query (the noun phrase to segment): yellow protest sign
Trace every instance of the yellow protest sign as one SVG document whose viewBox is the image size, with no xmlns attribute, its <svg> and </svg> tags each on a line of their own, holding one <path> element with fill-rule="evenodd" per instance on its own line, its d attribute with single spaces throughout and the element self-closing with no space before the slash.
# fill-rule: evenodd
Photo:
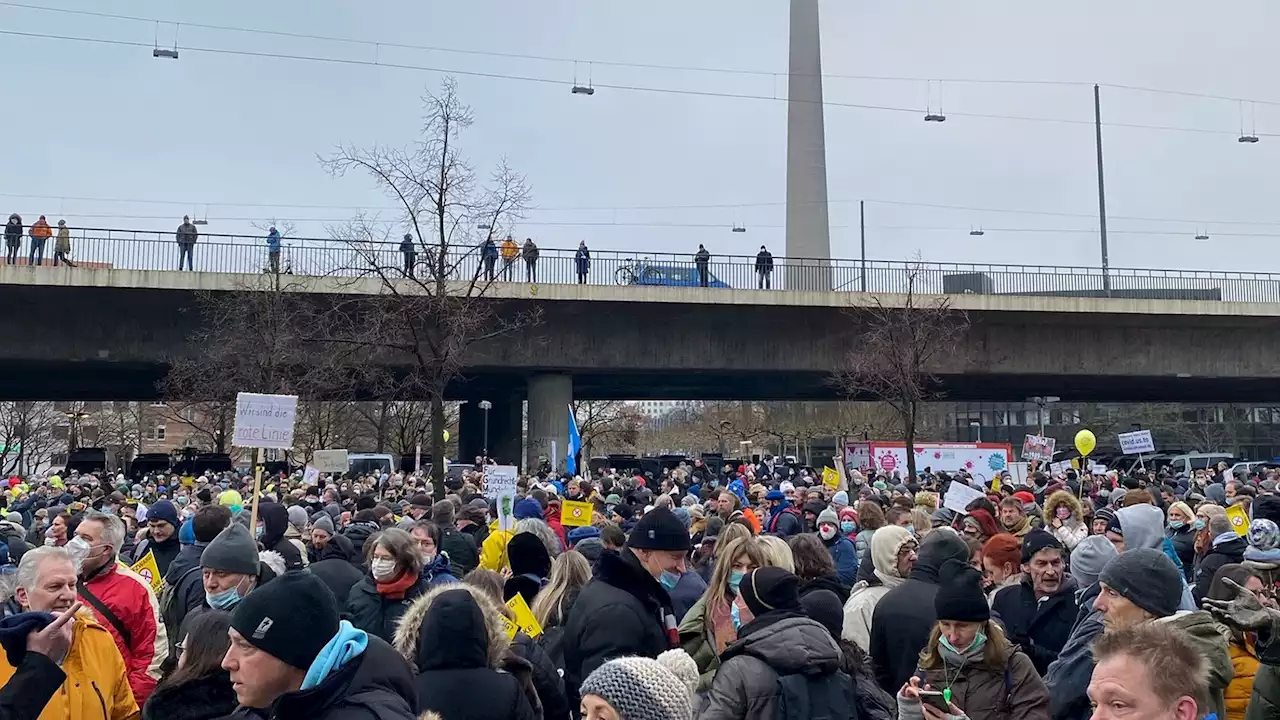
<svg viewBox="0 0 1280 720">
<path fill-rule="evenodd" d="M 1241 504 L 1235 504 L 1226 508 L 1226 516 L 1230 520 L 1232 527 L 1239 536 L 1247 536 L 1250 526 L 1250 522 L 1247 513 Z"/>
<path fill-rule="evenodd" d="M 997 476 L 993 478 L 991 485 L 991 490 L 993 493 L 997 493 L 1001 492 L 1002 486 L 1001 477 Z"/>
<path fill-rule="evenodd" d="M 561 516 L 560 521 L 563 526 L 585 526 L 590 525 L 593 511 L 593 504 L 588 502 L 563 500 L 562 503 Z"/>
<path fill-rule="evenodd" d="M 823 467 L 822 478 L 824 486 L 832 489 L 836 489 L 839 487 L 840 479 L 839 474 L 835 469 L 828 467 Z"/>
<path fill-rule="evenodd" d="M 162 592 L 163 578 L 160 573 L 157 562 L 153 553 L 149 551 L 143 558 L 139 560 L 130 567 L 131 570 L 139 575 L 150 584 L 153 591 L 158 595 Z"/>
<path fill-rule="evenodd" d="M 542 634 L 542 629 L 522 595 L 516 594 L 505 604 L 515 615 L 514 624 L 529 637 L 535 638 Z M 510 637 L 514 637 L 515 632 L 508 627 L 507 630 Z"/>
</svg>

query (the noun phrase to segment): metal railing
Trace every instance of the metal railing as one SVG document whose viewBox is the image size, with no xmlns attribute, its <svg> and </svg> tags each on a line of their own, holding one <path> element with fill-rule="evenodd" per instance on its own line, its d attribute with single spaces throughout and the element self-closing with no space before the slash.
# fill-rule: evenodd
<svg viewBox="0 0 1280 720">
<path fill-rule="evenodd" d="M 823 260 L 774 257 L 772 273 L 760 273 L 756 256 L 713 255 L 705 266 L 706 284 L 710 288 L 860 291 L 883 293 L 905 292 L 910 274 L 915 271 L 915 291 L 927 293 L 1037 295 L 1233 301 L 1238 302 L 1280 302 L 1280 274 L 1253 272 L 1223 272 L 1111 268 L 1108 272 L 1109 292 L 1101 268 L 962 263 L 924 263 L 837 259 Z M 576 248 L 542 248 L 532 267 L 519 255 L 510 262 L 500 256 L 491 264 L 494 280 L 542 284 L 699 286 L 703 278 L 692 254 L 637 253 L 590 249 L 590 262 L 584 269 L 575 258 Z M 179 271 L 180 248 L 172 232 L 95 229 L 73 229 L 71 260 L 83 267 Z M 386 268 L 402 268 L 405 261 L 398 242 L 362 243 L 358 249 L 338 239 L 285 238 L 280 257 L 281 272 L 304 276 L 357 276 L 368 274 L 373 264 Z M 271 269 L 264 236 L 202 234 L 192 249 L 190 265 L 195 272 L 262 273 Z M 448 263 L 456 278 L 488 277 L 490 271 L 478 247 L 451 247 Z M 32 241 L 24 235 L 14 264 L 28 265 Z M 51 266 L 56 237 L 46 241 L 42 266 Z M 426 248 L 416 248 L 416 272 L 422 272 L 429 255 Z"/>
</svg>

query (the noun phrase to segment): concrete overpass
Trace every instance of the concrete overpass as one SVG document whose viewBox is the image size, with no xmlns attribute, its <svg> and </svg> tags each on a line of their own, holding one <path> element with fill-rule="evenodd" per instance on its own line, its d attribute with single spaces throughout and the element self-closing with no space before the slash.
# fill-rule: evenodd
<svg viewBox="0 0 1280 720">
<path fill-rule="evenodd" d="M 871 296 L 858 293 L 587 285 L 498 283 L 488 293 L 493 301 L 514 308 L 536 304 L 543 312 L 541 324 L 475 347 L 466 375 L 449 390 L 453 398 L 492 401 L 491 436 L 519 435 L 519 400 L 530 399 L 530 438 L 546 431 L 564 447 L 564 408 L 570 399 L 835 399 L 827 378 L 857 343 L 857 332 L 844 309 Z M 935 367 L 950 400 L 1021 400 L 1034 395 L 1056 395 L 1070 401 L 1280 402 L 1280 303 L 970 294 L 951 295 L 956 308 L 968 311 L 972 324 L 962 343 L 964 350 Z M 9 399 L 153 399 L 169 358 L 197 351 L 187 340 L 201 323 L 198 291 L 225 292 L 244 287 L 245 275 L 142 270 L 0 267 L 0 307 L 5 308 L 5 342 L 0 345 L 0 396 Z M 378 281 L 347 278 L 297 278 L 307 293 L 377 293 Z M 464 406 L 464 426 L 481 421 L 473 405 Z M 903 295 L 880 295 L 886 303 L 902 303 Z"/>
</svg>

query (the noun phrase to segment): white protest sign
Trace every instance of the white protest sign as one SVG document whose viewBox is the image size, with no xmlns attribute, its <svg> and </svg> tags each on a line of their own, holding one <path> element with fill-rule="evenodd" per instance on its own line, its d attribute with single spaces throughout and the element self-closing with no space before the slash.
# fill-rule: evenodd
<svg viewBox="0 0 1280 720">
<path fill-rule="evenodd" d="M 308 465 L 305 469 L 303 479 L 304 486 L 314 486 L 318 485 L 321 472 L 318 468 Z"/>
<path fill-rule="evenodd" d="M 967 514 L 966 508 L 969 503 L 984 496 L 982 492 L 953 479 L 944 497 L 943 507 L 950 509 L 960 514 Z"/>
<path fill-rule="evenodd" d="M 1090 469 L 1090 473 L 1093 475 L 1106 475 L 1108 470 L 1106 466 L 1101 464 L 1091 464 Z"/>
<path fill-rule="evenodd" d="M 346 473 L 349 469 L 348 451 L 344 449 L 333 449 L 329 450 L 316 450 L 313 455 L 312 466 L 320 472 L 331 473 Z"/>
<path fill-rule="evenodd" d="M 1068 469 L 1071 469 L 1071 465 L 1069 461 L 1054 462 L 1050 465 L 1050 469 L 1053 474 L 1056 475 L 1065 473 Z"/>
<path fill-rule="evenodd" d="M 1117 434 L 1122 454 L 1128 455 L 1147 453 L 1155 453 L 1155 448 L 1150 429 Z"/>
<path fill-rule="evenodd" d="M 1029 463 L 1023 462 L 1015 462 L 1009 464 L 1009 469 L 1012 480 L 1017 486 L 1029 486 L 1028 477 Z"/>
<path fill-rule="evenodd" d="M 498 509 L 498 522 L 500 530 L 513 530 L 515 526 L 514 507 L 517 490 L 518 469 L 514 466 L 485 466 L 485 489 L 486 497 L 495 501 Z"/>
<path fill-rule="evenodd" d="M 287 449 L 292 449 L 298 399 L 297 395 L 274 395 L 251 393 L 238 393 L 234 428 L 233 445 L 240 447 Z"/>
</svg>

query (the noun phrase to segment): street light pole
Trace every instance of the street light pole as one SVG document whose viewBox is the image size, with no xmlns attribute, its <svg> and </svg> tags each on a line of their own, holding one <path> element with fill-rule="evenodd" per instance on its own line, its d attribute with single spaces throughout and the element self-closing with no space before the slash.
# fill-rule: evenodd
<svg viewBox="0 0 1280 720">
<path fill-rule="evenodd" d="M 982 442 L 981 437 L 981 424 L 978 422 L 969 422 L 970 426 L 975 429 L 975 442 L 980 443 Z"/>
<path fill-rule="evenodd" d="M 866 265 L 866 247 L 865 224 L 865 202 L 860 199 L 859 204 L 860 236 L 861 258 L 860 264 L 861 290 L 864 294 L 867 290 Z"/>
<path fill-rule="evenodd" d="M 1103 152 L 1099 86 L 1095 84 L 1093 92 L 1094 96 L 1097 178 L 1099 205 L 1099 223 L 1102 267 L 1104 290 L 1107 296 L 1111 296 L 1111 280 L 1109 276 L 1109 263 L 1107 237 Z"/>
<path fill-rule="evenodd" d="M 479 404 L 479 408 L 484 412 L 483 456 L 487 459 L 488 455 L 489 427 L 489 412 L 493 405 L 487 400 L 482 400 Z"/>
</svg>

